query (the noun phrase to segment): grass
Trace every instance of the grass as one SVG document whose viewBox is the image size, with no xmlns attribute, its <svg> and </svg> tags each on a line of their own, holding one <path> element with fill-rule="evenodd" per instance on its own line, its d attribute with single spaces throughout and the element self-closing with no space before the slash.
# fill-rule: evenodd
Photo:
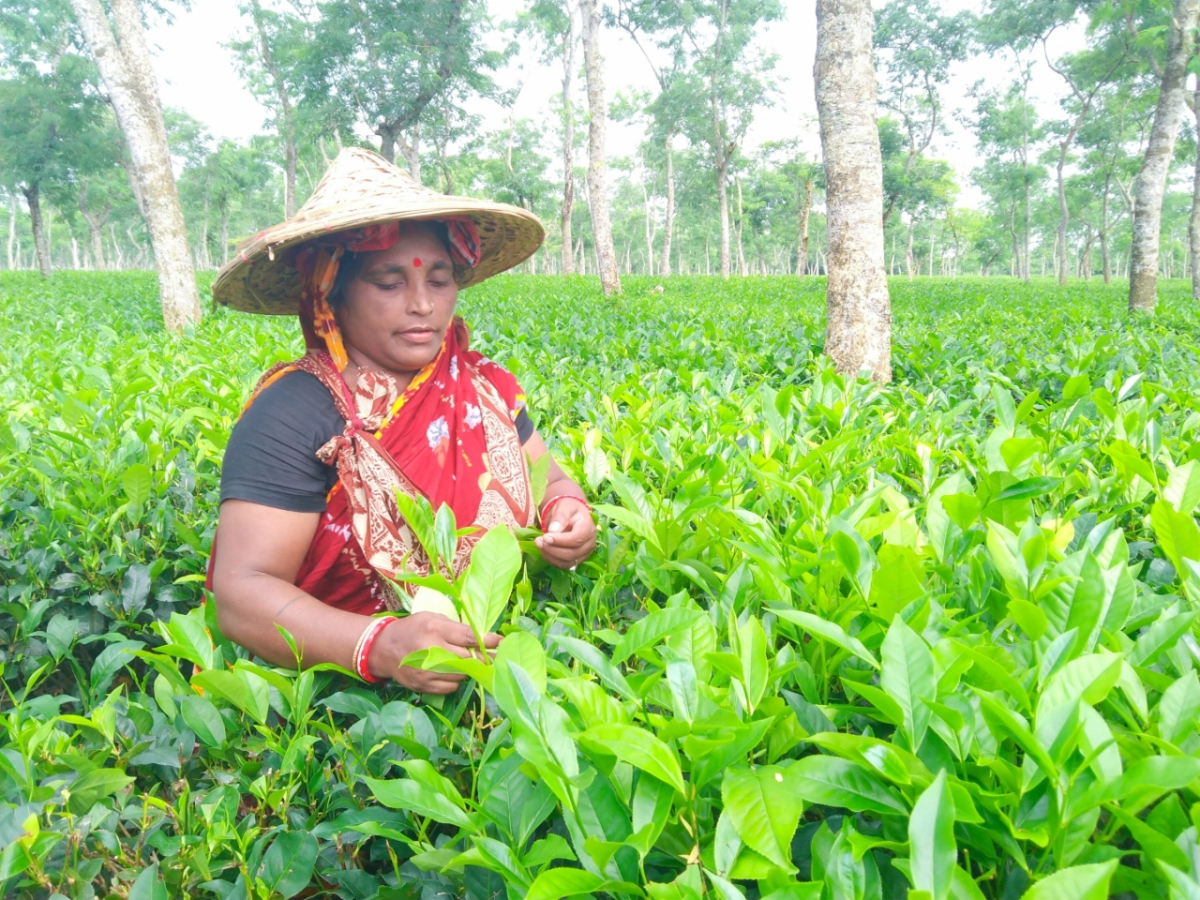
<svg viewBox="0 0 1200 900">
<path fill-rule="evenodd" d="M 300 351 L 296 324 L 217 311 L 183 337 L 163 334 L 149 273 L 35 276 L 0 273 L 0 649 L 8 701 L 0 719 L 0 877 L 9 895 L 290 897 L 309 889 L 346 897 L 499 896 L 890 898 L 921 890 L 931 898 L 1188 897 L 1200 891 L 1198 853 L 1200 536 L 1193 513 L 1200 500 L 1199 334 L 1189 284 L 1168 281 L 1154 316 L 1128 316 L 1122 285 L 991 280 L 894 280 L 895 382 L 885 388 L 838 377 L 822 361 L 822 281 L 790 279 L 628 278 L 624 298 L 606 302 L 592 279 L 501 277 L 468 292 L 460 302 L 477 345 L 517 373 L 554 451 L 595 498 L 603 527 L 598 554 L 574 574 L 547 571 L 530 558 L 502 621 L 506 650 L 469 687 L 439 706 L 396 689 L 371 690 L 334 671 L 298 673 L 261 666 L 224 641 L 197 599 L 215 520 L 220 454 L 247 392 L 261 370 Z"/>
</svg>

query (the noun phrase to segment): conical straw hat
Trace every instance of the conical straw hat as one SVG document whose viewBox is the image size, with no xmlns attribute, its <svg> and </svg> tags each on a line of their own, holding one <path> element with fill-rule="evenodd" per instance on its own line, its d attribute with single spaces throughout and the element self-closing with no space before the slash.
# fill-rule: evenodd
<svg viewBox="0 0 1200 900">
<path fill-rule="evenodd" d="M 285 263 L 283 251 L 318 236 L 392 220 L 423 220 L 465 215 L 475 221 L 480 237 L 480 264 L 465 270 L 455 267 L 459 287 L 467 287 L 521 263 L 537 251 L 546 233 L 537 216 L 516 206 L 472 198 L 440 194 L 423 186 L 375 153 L 359 148 L 342 149 L 312 194 L 293 218 L 260 232 L 237 247 L 235 259 L 222 268 L 212 286 L 213 302 L 248 312 L 278 315 L 297 314 L 301 293 L 301 277 L 295 269 Z"/>
</svg>

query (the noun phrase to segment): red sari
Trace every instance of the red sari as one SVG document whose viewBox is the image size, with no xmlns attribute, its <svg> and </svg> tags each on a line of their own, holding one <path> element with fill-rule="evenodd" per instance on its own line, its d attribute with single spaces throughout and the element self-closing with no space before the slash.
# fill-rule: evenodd
<svg viewBox="0 0 1200 900">
<path fill-rule="evenodd" d="M 298 258 L 298 266 L 307 277 L 300 315 L 308 351 L 302 359 L 277 365 L 262 376 L 251 398 L 288 372 L 305 371 L 317 377 L 329 392 L 346 427 L 316 452 L 322 461 L 337 468 L 339 478 L 296 578 L 297 586 L 328 605 L 362 614 L 405 607 L 408 590 L 389 579 L 399 573 L 428 574 L 430 563 L 398 509 L 395 492 L 426 499 L 435 510 L 447 503 L 460 528 L 474 524 L 479 531 L 461 539 L 451 568 L 456 576 L 467 565 L 472 547 L 487 529 L 500 525 L 523 527 L 534 521 L 535 510 L 524 456 L 514 421 L 525 400 L 514 376 L 469 347 L 468 330 L 457 317 L 436 356 L 402 391 L 392 375 L 361 369 L 352 392 L 342 376 L 346 358 L 336 323 L 325 299 L 335 277 L 342 247 L 360 250 L 384 249 L 395 242 L 395 231 L 381 236 L 366 230 L 334 244 L 334 249 L 310 248 L 312 254 Z"/>
</svg>

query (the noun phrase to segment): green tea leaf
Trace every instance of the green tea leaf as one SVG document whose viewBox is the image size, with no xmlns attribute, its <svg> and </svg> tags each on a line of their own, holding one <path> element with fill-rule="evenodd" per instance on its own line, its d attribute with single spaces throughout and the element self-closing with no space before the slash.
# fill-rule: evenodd
<svg viewBox="0 0 1200 900">
<path fill-rule="evenodd" d="M 488 531 L 473 548 L 470 562 L 462 584 L 462 601 L 464 614 L 475 633 L 481 635 L 491 631 L 503 614 L 513 588 L 514 581 L 521 568 L 521 552 L 516 539 L 506 526 L 499 526 Z"/>
<path fill-rule="evenodd" d="M 1039 881 L 1023 894 L 1021 900 L 1107 900 L 1109 883 L 1118 864 L 1118 860 L 1114 859 L 1104 863 L 1070 867 L 1054 873 Z"/>
<path fill-rule="evenodd" d="M 306 888 L 311 880 L 318 852 L 318 841 L 309 833 L 302 831 L 288 831 L 279 835 L 265 853 L 257 874 L 273 895 L 278 894 L 287 900 Z"/>
<path fill-rule="evenodd" d="M 957 853 L 954 831 L 954 804 L 947 786 L 945 773 L 943 770 L 917 799 L 908 824 L 910 851 L 910 868 L 915 889 L 927 892 L 933 900 L 947 900 L 950 894 Z"/>
<path fill-rule="evenodd" d="M 683 777 L 678 759 L 673 751 L 657 737 L 648 731 L 633 726 L 620 724 L 601 724 L 591 727 L 580 735 L 580 741 L 586 746 L 590 744 L 671 786 L 681 794 L 685 792 Z"/>
<path fill-rule="evenodd" d="M 184 721 L 204 744 L 211 747 L 220 747 L 225 744 L 227 736 L 225 725 L 219 712 L 210 700 L 205 697 L 193 695 L 184 697 L 180 701 L 180 710 Z"/>
<path fill-rule="evenodd" d="M 404 810 L 451 825 L 464 828 L 470 827 L 472 821 L 459 805 L 437 790 L 410 778 L 395 780 L 380 780 L 368 777 L 363 780 L 379 802 L 392 809 Z"/>
<path fill-rule="evenodd" d="M 605 879 L 581 869 L 555 868 L 543 870 L 535 879 L 525 896 L 526 900 L 557 900 L 561 898 L 598 892 L 606 884 Z"/>
<path fill-rule="evenodd" d="M 839 625 L 811 614 L 796 610 L 777 608 L 772 608 L 771 612 L 780 618 L 793 623 L 810 633 L 826 640 L 867 663 L 876 669 L 880 668 L 879 663 L 858 639 L 848 635 Z"/>
<path fill-rule="evenodd" d="M 907 808 L 899 796 L 876 777 L 860 766 L 842 759 L 818 755 L 803 758 L 785 770 L 785 788 L 794 791 L 805 802 L 846 808 L 856 812 L 870 811 L 883 814 L 908 813 Z"/>
<path fill-rule="evenodd" d="M 168 900 L 169 894 L 166 886 L 159 876 L 159 864 L 155 862 L 143 870 L 130 887 L 127 900 Z"/>
<path fill-rule="evenodd" d="M 791 844 L 803 807 L 800 797 L 785 788 L 784 770 L 774 766 L 764 766 L 751 771 L 742 767 L 726 769 L 722 783 L 721 794 L 725 814 L 731 818 L 733 826 L 744 843 L 787 872 L 796 871 L 791 861 Z"/>
<path fill-rule="evenodd" d="M 140 507 L 148 500 L 153 489 L 153 477 L 148 465 L 137 463 L 128 467 L 121 476 L 121 486 L 131 505 L 135 507 Z"/>
<path fill-rule="evenodd" d="M 937 695 L 932 653 L 925 641 L 910 628 L 900 617 L 896 617 L 889 628 L 882 646 L 883 663 L 880 684 L 890 697 L 899 705 L 904 717 L 903 727 L 911 742 L 910 749 L 915 751 L 920 748 L 929 726 L 930 711 L 923 701 L 936 699 Z"/>
</svg>

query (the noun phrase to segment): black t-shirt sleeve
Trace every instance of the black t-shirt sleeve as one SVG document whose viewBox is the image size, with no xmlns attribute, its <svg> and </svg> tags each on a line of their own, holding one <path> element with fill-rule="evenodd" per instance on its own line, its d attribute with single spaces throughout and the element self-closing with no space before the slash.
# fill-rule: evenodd
<svg viewBox="0 0 1200 900">
<path fill-rule="evenodd" d="M 323 464 L 315 455 L 316 450 L 344 429 L 344 421 L 338 414 L 332 398 L 317 378 L 305 372 L 291 372 L 263 390 L 235 426 L 225 452 L 221 482 L 221 501 L 236 499 L 294 512 L 323 512 L 326 507 L 326 496 L 337 480 L 336 468 Z"/>
<path fill-rule="evenodd" d="M 518 412 L 514 422 L 520 443 L 523 445 L 534 435 L 535 427 L 527 411 L 527 407 L 522 407 Z"/>
</svg>

